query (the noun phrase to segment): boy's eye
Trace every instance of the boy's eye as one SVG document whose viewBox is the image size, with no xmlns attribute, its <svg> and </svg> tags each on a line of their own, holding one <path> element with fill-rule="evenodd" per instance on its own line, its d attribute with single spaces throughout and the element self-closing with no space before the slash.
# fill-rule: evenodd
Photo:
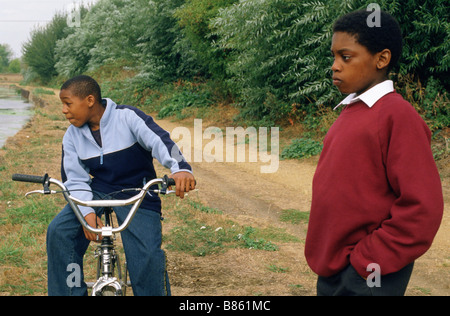
<svg viewBox="0 0 450 316">
<path fill-rule="evenodd" d="M 348 61 L 351 57 L 352 56 L 347 55 L 343 55 L 342 58 L 344 61 Z"/>
</svg>

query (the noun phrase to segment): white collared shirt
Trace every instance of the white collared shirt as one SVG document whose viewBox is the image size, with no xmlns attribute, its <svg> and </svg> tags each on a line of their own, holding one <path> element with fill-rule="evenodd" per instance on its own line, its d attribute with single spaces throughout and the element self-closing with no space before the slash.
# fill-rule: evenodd
<svg viewBox="0 0 450 316">
<path fill-rule="evenodd" d="M 385 80 L 366 91 L 357 97 L 355 92 L 349 95 L 332 110 L 336 110 L 340 105 L 346 105 L 361 101 L 363 102 L 370 108 L 381 98 L 387 94 L 394 91 L 394 86 L 392 80 Z"/>
</svg>

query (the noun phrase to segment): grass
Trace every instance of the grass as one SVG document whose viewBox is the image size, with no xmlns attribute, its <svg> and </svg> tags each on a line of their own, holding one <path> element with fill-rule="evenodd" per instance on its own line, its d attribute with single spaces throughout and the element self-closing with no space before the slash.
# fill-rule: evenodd
<svg viewBox="0 0 450 316">
<path fill-rule="evenodd" d="M 16 245 L 14 241 L 12 240 L 8 240 L 1 244 L 0 251 L 0 265 L 4 266 L 10 264 L 14 265 L 15 266 L 21 267 L 25 265 L 25 261 L 23 259 L 23 254 L 24 252 L 23 247 Z"/>
<path fill-rule="evenodd" d="M 268 266 L 268 270 L 275 273 L 286 273 L 290 271 L 291 270 L 287 267 L 282 267 L 278 266 L 275 264 L 271 264 Z"/>
<path fill-rule="evenodd" d="M 59 170 L 61 150 L 61 140 L 65 129 L 61 120 L 55 120 L 56 114 L 60 112 L 59 102 L 54 95 L 37 89 L 39 96 L 44 99 L 48 105 L 35 111 L 33 119 L 13 138 L 9 140 L 0 153 L 0 217 L 0 295 L 46 295 L 46 272 L 47 268 L 46 259 L 45 235 L 49 223 L 66 202 L 59 196 L 35 196 L 25 199 L 24 194 L 30 190 L 41 189 L 38 185 L 12 182 L 11 177 L 12 173 L 24 173 L 41 175 L 48 173 L 56 177 L 59 176 Z M 54 128 L 58 125 L 62 128 Z"/>
<path fill-rule="evenodd" d="M 55 93 L 53 91 L 45 89 L 41 87 L 40 87 L 33 89 L 33 94 L 38 95 L 55 95 Z"/>
<path fill-rule="evenodd" d="M 170 201 L 166 199 L 166 213 L 170 214 L 170 218 L 172 229 L 164 235 L 164 241 L 168 250 L 185 252 L 194 256 L 204 256 L 217 253 L 225 252 L 230 249 L 237 248 L 253 249 L 269 251 L 277 251 L 278 247 L 275 243 L 294 242 L 300 242 L 297 238 L 289 234 L 278 228 L 272 227 L 261 228 L 242 225 L 234 221 L 223 215 L 221 211 L 204 206 L 200 203 L 192 200 L 184 201 Z"/>
<path fill-rule="evenodd" d="M 280 220 L 283 222 L 288 222 L 293 224 L 308 223 L 309 219 L 309 212 L 300 211 L 295 209 L 286 209 L 281 211 Z"/>
</svg>

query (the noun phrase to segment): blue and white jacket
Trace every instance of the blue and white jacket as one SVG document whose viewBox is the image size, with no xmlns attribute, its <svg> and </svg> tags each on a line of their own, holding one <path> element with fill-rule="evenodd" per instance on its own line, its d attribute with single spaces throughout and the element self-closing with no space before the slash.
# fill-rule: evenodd
<svg viewBox="0 0 450 316">
<path fill-rule="evenodd" d="M 151 117 L 135 107 L 123 105 L 116 105 L 111 99 L 103 99 L 106 103 L 106 108 L 100 122 L 100 131 L 102 143 L 102 147 L 98 146 L 87 123 L 80 128 L 70 125 L 63 138 L 63 148 L 61 172 L 63 181 L 72 196 L 82 200 L 93 200 L 93 195 L 91 190 L 101 192 L 106 194 L 128 188 L 141 188 L 145 182 L 157 178 L 152 160 L 155 158 L 173 173 L 184 171 L 192 172 L 191 166 L 186 162 L 177 146 L 170 138 L 169 133 L 157 125 Z M 161 202 L 158 196 L 147 195 L 140 207 L 161 213 Z M 79 206 L 83 216 L 93 212 L 92 208 Z M 133 192 L 116 195 L 118 199 L 127 198 L 138 193 Z"/>
</svg>

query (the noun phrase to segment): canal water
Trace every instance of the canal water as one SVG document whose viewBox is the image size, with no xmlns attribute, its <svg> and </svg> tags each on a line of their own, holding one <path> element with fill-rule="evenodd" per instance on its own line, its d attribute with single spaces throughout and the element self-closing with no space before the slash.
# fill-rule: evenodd
<svg viewBox="0 0 450 316">
<path fill-rule="evenodd" d="M 28 121 L 32 117 L 31 104 L 26 99 L 22 98 L 20 94 L 18 94 L 17 89 L 6 86 L 0 86 L 0 148 L 4 146 L 7 138 L 16 134 Z"/>
</svg>

